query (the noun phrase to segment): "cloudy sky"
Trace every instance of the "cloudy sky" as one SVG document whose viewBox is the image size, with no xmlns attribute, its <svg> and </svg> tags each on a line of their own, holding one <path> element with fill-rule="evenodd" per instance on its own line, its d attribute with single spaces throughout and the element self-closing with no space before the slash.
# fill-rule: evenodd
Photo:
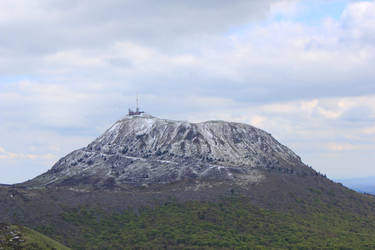
<svg viewBox="0 0 375 250">
<path fill-rule="evenodd" d="M 69 0 L 0 0 L 0 183 L 13 183 L 27 180 L 49 169 L 57 160 L 73 150 L 85 146 L 108 128 L 111 124 L 125 115 L 128 107 L 134 107 L 136 92 L 140 96 L 142 108 L 155 116 L 162 118 L 187 120 L 195 122 L 216 119 L 248 123 L 268 131 L 277 139 L 300 155 L 304 162 L 331 178 L 348 178 L 375 175 L 375 1 L 325 0 L 264 0 L 260 1 L 238 0 L 177 1 Z"/>
</svg>

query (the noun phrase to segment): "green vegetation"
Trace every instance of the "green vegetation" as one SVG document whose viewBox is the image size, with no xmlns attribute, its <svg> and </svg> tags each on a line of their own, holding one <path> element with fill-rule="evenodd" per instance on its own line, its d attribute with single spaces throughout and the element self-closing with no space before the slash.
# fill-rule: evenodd
<svg viewBox="0 0 375 250">
<path fill-rule="evenodd" d="M 68 250 L 71 248 L 66 247 L 52 239 L 33 230 L 23 226 L 11 225 L 6 225 L 2 224 L 0 231 L 0 249 L 27 249 L 32 250 L 49 249 L 64 250 Z"/>
<path fill-rule="evenodd" d="M 217 203 L 192 201 L 184 203 L 170 202 L 154 208 L 145 208 L 135 211 L 127 210 L 121 213 L 108 213 L 99 209 L 89 209 L 84 207 L 70 210 L 62 215 L 63 220 L 74 228 L 74 232 L 63 240 L 74 249 L 111 249 L 134 248 L 147 249 L 164 247 L 173 248 L 226 249 L 224 248 L 251 249 L 375 249 L 375 217 L 341 210 L 336 207 L 321 203 L 309 211 L 308 207 L 304 213 L 291 211 L 283 212 L 259 208 L 254 206 L 244 198 L 237 197 L 223 200 Z M 52 228 L 38 228 L 47 234 L 60 240 L 63 236 Z"/>
</svg>

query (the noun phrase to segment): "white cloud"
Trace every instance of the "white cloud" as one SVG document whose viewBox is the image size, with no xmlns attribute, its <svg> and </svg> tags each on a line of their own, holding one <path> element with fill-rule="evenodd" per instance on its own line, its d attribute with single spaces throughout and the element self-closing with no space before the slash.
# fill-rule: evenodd
<svg viewBox="0 0 375 250">
<path fill-rule="evenodd" d="M 334 151 L 348 151 L 353 150 L 358 148 L 358 147 L 352 144 L 346 143 L 344 144 L 330 143 L 328 144 L 327 145 L 328 149 Z"/>
<path fill-rule="evenodd" d="M 369 39 L 368 42 L 374 41 L 375 37 L 375 1 L 360 1 L 352 3 L 347 7 L 342 16 L 343 20 L 343 24 L 345 28 L 349 29 L 350 35 L 352 39 L 362 39 L 366 40 Z"/>
<path fill-rule="evenodd" d="M 362 133 L 368 135 L 375 135 L 375 126 L 373 127 L 368 127 L 361 130 Z"/>
<path fill-rule="evenodd" d="M 256 115 L 252 117 L 251 120 L 251 124 L 257 127 L 263 127 L 265 122 L 268 119 L 263 116 L 257 115 Z"/>
<path fill-rule="evenodd" d="M 104 66 L 102 61 L 97 57 L 93 57 L 90 55 L 85 55 L 83 54 L 79 51 L 69 50 L 65 50 L 67 51 L 60 51 L 54 54 L 48 55 L 45 59 L 45 63 L 52 66 L 57 65 L 64 65 L 64 64 L 70 67 L 88 67 L 92 68 L 93 67 Z"/>
<path fill-rule="evenodd" d="M 57 156 L 56 156 L 52 154 L 31 154 L 27 153 L 27 154 L 22 153 L 18 153 L 10 152 L 6 151 L 3 147 L 0 147 L 0 160 L 8 159 L 17 160 L 24 159 L 28 159 L 32 160 L 39 159 L 47 160 L 56 159 Z"/>
<path fill-rule="evenodd" d="M 0 32 L 2 36 L 0 47 L 0 74 L 7 79 L 0 78 L 0 130 L 2 141 L 10 152 L 30 152 L 34 155 L 54 154 L 60 156 L 92 140 L 114 121 L 124 115 L 128 106 L 133 105 L 136 92 L 140 93 L 143 108 L 155 115 L 167 118 L 197 121 L 219 119 L 250 123 L 269 131 L 300 154 L 311 165 L 332 175 L 336 173 L 330 165 L 316 160 L 328 150 L 327 145 L 359 145 L 351 151 L 373 146 L 372 130 L 375 117 L 375 84 L 374 1 L 350 2 L 340 18 L 328 18 L 312 25 L 293 19 L 304 8 L 303 1 L 197 1 L 165 1 L 161 3 L 114 1 L 11 1 L 7 0 L 0 3 Z M 340 146 L 343 150 L 335 151 L 335 155 L 351 152 Z M 368 161 L 361 164 L 370 173 Z M 27 153 L 15 153 L 27 160 Z M 42 163 L 44 170 L 51 166 Z"/>
<path fill-rule="evenodd" d="M 292 15 L 292 16 L 296 14 L 298 10 L 298 1 L 291 1 L 286 0 L 282 1 L 279 1 L 272 4 L 271 3 L 270 14 L 273 15 L 279 15 L 288 16 Z"/>
</svg>

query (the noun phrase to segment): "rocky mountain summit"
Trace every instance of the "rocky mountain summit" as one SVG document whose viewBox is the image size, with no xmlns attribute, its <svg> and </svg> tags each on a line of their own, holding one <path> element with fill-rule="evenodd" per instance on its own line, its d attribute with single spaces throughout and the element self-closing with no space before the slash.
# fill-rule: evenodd
<svg viewBox="0 0 375 250">
<path fill-rule="evenodd" d="M 303 164 L 298 156 L 287 147 L 281 144 L 268 133 L 252 126 L 245 124 L 221 121 L 210 121 L 198 123 L 160 119 L 147 114 L 139 114 L 125 117 L 114 124 L 102 135 L 84 148 L 74 151 L 61 159 L 47 172 L 26 183 L 29 186 L 60 186 L 93 185 L 97 187 L 134 186 L 144 186 L 168 184 L 186 180 L 195 181 L 225 181 L 243 185 L 260 182 L 265 178 L 264 172 L 276 172 L 287 175 L 316 175 L 315 171 Z"/>
</svg>

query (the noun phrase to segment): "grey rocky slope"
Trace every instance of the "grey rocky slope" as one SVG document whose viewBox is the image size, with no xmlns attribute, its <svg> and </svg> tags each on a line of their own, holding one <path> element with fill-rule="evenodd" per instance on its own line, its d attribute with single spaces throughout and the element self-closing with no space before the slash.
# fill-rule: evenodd
<svg viewBox="0 0 375 250">
<path fill-rule="evenodd" d="M 118 121 L 102 135 L 86 147 L 72 152 L 58 161 L 49 171 L 24 184 L 31 186 L 57 186 L 88 185 L 111 187 L 125 185 L 145 186 L 172 183 L 183 180 L 191 180 L 202 181 L 211 180 L 233 182 L 240 185 L 260 182 L 265 178 L 264 171 L 290 175 L 316 175 L 315 171 L 303 164 L 296 154 L 273 138 L 269 133 L 249 125 L 222 121 L 210 121 L 199 123 L 191 123 L 183 121 L 175 121 L 156 118 L 149 115 L 144 114 L 135 116 L 128 116 Z"/>
</svg>

